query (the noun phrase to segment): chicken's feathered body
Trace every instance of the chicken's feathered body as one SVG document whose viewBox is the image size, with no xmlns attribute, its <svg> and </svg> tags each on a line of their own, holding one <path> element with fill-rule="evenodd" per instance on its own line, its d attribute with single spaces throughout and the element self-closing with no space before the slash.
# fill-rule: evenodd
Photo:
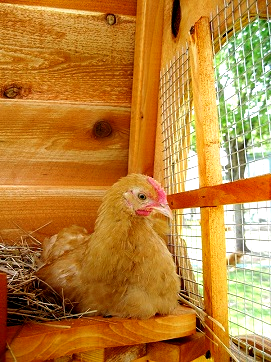
<svg viewBox="0 0 271 362">
<path fill-rule="evenodd" d="M 157 182 L 146 176 L 133 174 L 123 178 L 111 187 L 107 193 L 99 210 L 93 234 L 88 235 L 85 229 L 74 226 L 70 229 L 65 229 L 56 236 L 51 238 L 43 254 L 45 264 L 38 272 L 38 276 L 60 293 L 63 288 L 64 296 L 77 303 L 77 310 L 82 312 L 88 310 L 97 310 L 97 314 L 123 317 L 148 318 L 158 313 L 163 315 L 171 313 L 176 308 L 180 283 L 172 257 L 160 235 L 161 231 L 156 226 L 157 221 L 153 215 L 155 211 L 171 216 L 164 192 Z"/>
</svg>

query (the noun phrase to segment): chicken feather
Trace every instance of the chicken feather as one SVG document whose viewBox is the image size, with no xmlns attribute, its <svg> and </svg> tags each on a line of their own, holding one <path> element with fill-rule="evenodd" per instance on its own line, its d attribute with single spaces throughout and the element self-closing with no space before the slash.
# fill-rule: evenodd
<svg viewBox="0 0 271 362">
<path fill-rule="evenodd" d="M 97 310 L 98 315 L 107 315 L 145 319 L 157 314 L 165 315 L 172 313 L 178 304 L 178 294 L 180 287 L 180 282 L 172 256 L 168 250 L 162 237 L 167 231 L 167 227 L 163 220 L 157 219 L 157 213 L 171 217 L 171 212 L 167 202 L 165 193 L 161 186 L 153 179 L 147 176 L 139 174 L 132 174 L 122 178 L 108 190 L 98 211 L 98 215 L 93 233 L 89 235 L 85 229 L 74 225 L 64 229 L 59 233 L 44 241 L 42 257 L 42 266 L 37 272 L 38 277 L 47 283 L 60 293 L 64 292 L 65 297 L 76 303 L 77 311 Z"/>
</svg>

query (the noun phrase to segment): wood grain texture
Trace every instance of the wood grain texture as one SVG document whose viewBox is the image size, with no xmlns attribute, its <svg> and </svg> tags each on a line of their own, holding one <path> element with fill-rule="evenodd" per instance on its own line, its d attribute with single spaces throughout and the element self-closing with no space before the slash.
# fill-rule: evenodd
<svg viewBox="0 0 271 362">
<path fill-rule="evenodd" d="M 173 315 L 161 317 L 154 317 L 147 320 L 123 319 L 114 318 L 108 319 L 97 317 L 90 319 L 83 318 L 70 321 L 52 322 L 50 324 L 69 326 L 66 328 L 60 328 L 49 326 L 45 324 L 28 324 L 22 327 L 20 326 L 8 327 L 8 342 L 18 362 L 33 361 L 37 362 L 94 349 L 132 345 L 153 342 L 166 339 L 170 339 L 190 335 L 195 333 L 196 319 L 194 311 L 188 308 L 179 306 L 178 315 Z M 12 362 L 13 360 L 9 352 L 6 352 L 6 362 Z"/>
<path fill-rule="evenodd" d="M 6 90 L 13 86 L 19 91 L 15 98 L 42 100 L 61 100 L 99 103 L 131 106 L 135 26 L 135 17 L 121 15 L 116 17 L 116 24 L 110 26 L 106 20 L 106 14 L 100 13 L 66 11 L 49 8 L 30 7 L 0 3 L 0 46 L 1 52 L 0 75 L 0 96 L 5 97 Z"/>
<path fill-rule="evenodd" d="M 56 8 L 83 10 L 95 12 L 109 13 L 136 16 L 136 0 L 131 0 L 127 1 L 121 0 L 105 0 L 101 1 L 93 0 L 56 0 L 58 1 L 52 0 L 1 0 L 2 3 L 15 4 L 23 5 L 40 6 L 46 6 Z"/>
<path fill-rule="evenodd" d="M 180 193 L 167 196 L 171 209 L 179 209 L 199 207 L 211 207 L 221 205 L 225 205 L 245 203 L 259 201 L 266 201 L 271 199 L 271 174 L 266 174 L 268 175 L 259 176 L 241 180 L 218 185 L 203 187 L 199 189 Z"/>
<path fill-rule="evenodd" d="M 1 167 L 0 184 L 5 185 L 30 185 L 89 186 L 93 185 L 106 186 L 111 185 L 121 177 L 127 175 L 130 112 L 129 108 L 97 106 L 48 102 L 28 102 L 19 100 L 7 101 L 1 100 L 0 105 L 0 163 Z M 93 133 L 93 125 L 101 119 L 108 121 L 112 128 L 112 134 L 108 137 L 97 139 Z"/>
<path fill-rule="evenodd" d="M 201 208 L 201 226 L 202 248 L 203 268 L 204 302 L 206 309 L 206 313 L 218 321 L 225 329 L 225 333 L 221 328 L 207 320 L 206 322 L 215 334 L 226 346 L 229 344 L 228 327 L 228 301 L 227 286 L 226 253 L 224 214 L 223 206 L 219 206 L 215 207 L 211 207 Z M 211 350 L 211 354 L 215 361 L 229 361 L 230 358 L 228 354 L 221 344 L 210 343 L 209 349 Z M 210 334 L 206 331 L 207 337 L 212 338 Z"/>
<path fill-rule="evenodd" d="M 215 79 L 213 65 L 213 58 L 211 42 L 211 36 L 209 26 L 209 19 L 203 16 L 195 25 L 190 37 L 190 52 L 192 80 L 193 98 L 195 113 L 196 139 L 196 144 L 198 152 L 199 182 L 201 187 L 219 184 L 222 184 L 222 177 L 220 159 L 220 151 L 219 128 L 215 88 Z"/>
<path fill-rule="evenodd" d="M 137 27 L 135 45 L 134 76 L 131 118 L 129 156 L 129 173 L 134 172 L 147 174 L 153 176 L 157 113 L 158 107 L 159 80 L 163 22 L 163 0 L 138 0 L 137 5 Z"/>
<path fill-rule="evenodd" d="M 0 362 L 5 362 L 6 343 L 7 333 L 7 324 L 6 326 L 7 318 L 7 281 L 6 274 L 0 272 Z"/>
<path fill-rule="evenodd" d="M 193 335 L 171 341 L 163 341 L 155 343 L 151 343 L 147 345 L 147 360 L 155 361 L 160 362 L 190 362 L 202 355 L 206 354 L 205 341 L 205 334 L 198 332 Z"/>
<path fill-rule="evenodd" d="M 88 351 L 77 354 L 73 354 L 73 356 L 70 356 L 70 360 L 84 362 L 131 362 L 141 358 L 146 355 L 146 344 L 139 344 L 141 345 L 128 346 L 114 347 L 97 350 Z M 61 358 L 53 360 L 55 362 L 64 362 L 61 357 Z"/>
<path fill-rule="evenodd" d="M 222 175 L 220 161 L 219 131 L 213 65 L 213 61 L 209 20 L 207 17 L 201 17 L 195 24 L 191 33 L 190 40 L 190 49 L 192 84 L 195 116 L 196 136 L 196 141 L 198 153 L 199 179 L 199 183 L 201 187 L 218 185 L 222 183 Z M 222 206 L 212 207 L 201 208 L 201 223 L 203 266 L 204 302 L 207 314 L 211 316 L 221 323 L 227 332 L 223 332 L 219 327 L 214 324 L 209 325 L 215 334 L 227 346 L 229 342 L 228 329 L 228 308 L 227 285 L 226 254 L 226 250 L 224 218 L 224 211 Z M 210 344 L 210 349 L 215 361 L 228 361 L 229 357 L 227 353 L 221 345 Z"/>
<path fill-rule="evenodd" d="M 133 361 L 146 355 L 146 344 L 141 344 L 139 345 L 131 346 L 108 348 L 104 350 L 104 361 L 107 362 L 118 362 Z"/>
<path fill-rule="evenodd" d="M 13 241 L 20 240 L 21 235 L 26 235 L 26 232 L 31 232 L 45 225 L 47 225 L 32 235 L 42 242 L 45 236 L 50 236 L 58 232 L 61 228 L 76 224 L 85 227 L 89 232 L 93 231 L 94 224 L 97 214 L 97 210 L 105 193 L 105 189 L 101 187 L 93 187 L 89 188 L 83 187 L 43 187 L 16 186 L 0 186 L 0 237 L 6 241 L 11 240 Z"/>
</svg>

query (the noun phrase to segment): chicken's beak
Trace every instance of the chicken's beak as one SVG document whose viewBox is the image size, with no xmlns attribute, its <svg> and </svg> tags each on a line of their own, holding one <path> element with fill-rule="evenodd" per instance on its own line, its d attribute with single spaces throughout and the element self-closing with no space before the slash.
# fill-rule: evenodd
<svg viewBox="0 0 271 362">
<path fill-rule="evenodd" d="M 162 214 L 171 219 L 173 219 L 173 215 L 171 210 L 168 204 L 159 204 L 158 206 L 154 206 L 153 209 L 154 210 L 157 212 Z"/>
</svg>

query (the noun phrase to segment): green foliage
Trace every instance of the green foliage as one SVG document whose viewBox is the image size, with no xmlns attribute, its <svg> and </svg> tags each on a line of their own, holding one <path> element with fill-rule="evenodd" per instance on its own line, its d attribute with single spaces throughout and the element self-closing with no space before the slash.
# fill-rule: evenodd
<svg viewBox="0 0 271 362">
<path fill-rule="evenodd" d="M 266 20 L 256 19 L 254 22 L 250 23 L 239 32 L 228 39 L 220 51 L 215 55 L 215 62 L 216 82 L 222 146 L 225 150 L 228 156 L 228 161 L 235 167 L 240 167 L 241 162 L 245 165 L 247 157 L 250 153 L 255 152 L 255 148 L 261 148 L 261 153 L 266 152 L 267 155 L 271 150 L 271 125 L 270 121 L 271 115 L 271 49 L 270 42 L 271 22 Z M 230 179 L 237 179 L 236 175 L 231 175 Z"/>
</svg>

